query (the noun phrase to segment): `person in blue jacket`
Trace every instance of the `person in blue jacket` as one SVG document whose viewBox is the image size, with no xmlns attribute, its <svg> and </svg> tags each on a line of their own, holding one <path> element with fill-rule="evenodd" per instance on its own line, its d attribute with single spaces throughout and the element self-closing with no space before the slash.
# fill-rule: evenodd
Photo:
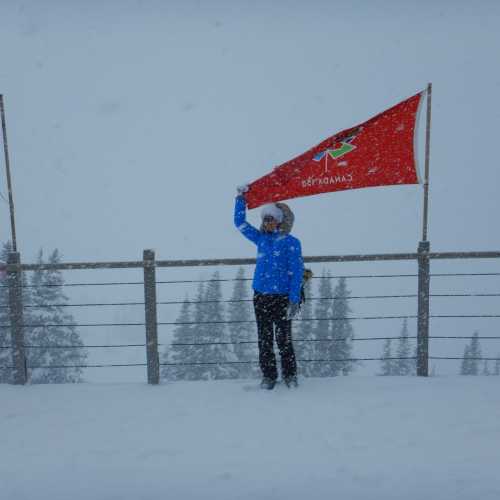
<svg viewBox="0 0 500 500">
<path fill-rule="evenodd" d="M 288 387 L 297 387 L 297 365 L 292 340 L 292 319 L 298 314 L 301 300 L 301 290 L 304 268 L 300 241 L 290 234 L 294 220 L 294 215 L 287 205 L 283 203 L 270 204 L 263 207 L 261 212 L 262 224 L 259 230 L 246 221 L 246 204 L 244 192 L 248 189 L 244 186 L 239 188 L 235 203 L 234 220 L 235 226 L 243 235 L 257 246 L 257 256 L 253 282 L 254 296 L 253 300 L 258 332 L 259 362 L 263 377 L 260 387 L 273 390 L 278 376 L 276 361 L 273 344 L 275 335 L 281 359 L 281 373 L 283 380 Z"/>
</svg>

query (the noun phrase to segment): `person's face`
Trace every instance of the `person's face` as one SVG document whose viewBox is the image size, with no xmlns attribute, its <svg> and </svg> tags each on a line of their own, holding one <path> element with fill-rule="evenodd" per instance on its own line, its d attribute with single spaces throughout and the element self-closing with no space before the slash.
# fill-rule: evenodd
<svg viewBox="0 0 500 500">
<path fill-rule="evenodd" d="M 265 216 L 263 219 L 263 228 L 265 232 L 271 232 L 275 231 L 278 225 L 278 221 L 271 216 Z"/>
</svg>

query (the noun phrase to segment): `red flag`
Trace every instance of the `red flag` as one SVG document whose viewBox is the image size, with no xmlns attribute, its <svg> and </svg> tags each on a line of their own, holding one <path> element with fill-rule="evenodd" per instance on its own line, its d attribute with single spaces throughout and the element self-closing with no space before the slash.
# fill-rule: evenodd
<svg viewBox="0 0 500 500">
<path fill-rule="evenodd" d="M 357 126 L 342 131 L 329 138 L 297 157 L 274 168 L 272 172 L 249 184 L 249 190 L 245 195 L 248 207 L 254 208 L 266 203 L 276 202 L 287 199 L 329 192 L 377 186 L 419 183 L 414 151 L 414 142 L 417 114 L 423 93 L 419 93 Z"/>
</svg>

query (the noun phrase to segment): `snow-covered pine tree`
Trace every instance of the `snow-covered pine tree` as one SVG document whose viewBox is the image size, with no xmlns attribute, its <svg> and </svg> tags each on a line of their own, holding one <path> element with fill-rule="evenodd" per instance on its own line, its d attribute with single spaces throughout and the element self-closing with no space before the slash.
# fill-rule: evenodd
<svg viewBox="0 0 500 500">
<path fill-rule="evenodd" d="M 332 351 L 332 340 L 320 340 L 323 339 L 331 339 L 331 320 L 324 320 L 331 317 L 331 311 L 333 294 L 332 279 L 330 273 L 323 271 L 322 275 L 319 279 L 318 292 L 318 297 L 315 302 L 314 313 L 314 318 L 318 320 L 313 322 L 312 331 L 312 336 L 315 341 L 311 343 L 312 347 L 311 351 L 312 359 L 330 359 L 329 356 Z M 309 376 L 318 377 L 322 377 L 331 376 L 333 372 L 332 364 L 328 362 L 311 362 L 309 365 Z"/>
<path fill-rule="evenodd" d="M 301 305 L 300 322 L 294 323 L 299 326 L 294 331 L 294 338 L 304 340 L 294 342 L 298 362 L 299 374 L 306 376 L 314 376 L 315 363 L 307 362 L 300 362 L 300 360 L 313 360 L 316 353 L 315 346 L 315 342 L 312 341 L 313 337 L 313 321 L 309 320 L 313 317 L 313 310 L 311 297 L 312 295 L 312 279 L 308 279 L 304 284 L 305 302 Z"/>
<path fill-rule="evenodd" d="M 483 376 L 490 376 L 491 374 L 490 370 L 489 369 L 488 360 L 484 360 L 483 368 L 482 373 Z"/>
<path fill-rule="evenodd" d="M 395 360 L 391 359 L 392 357 L 392 339 L 386 339 L 384 344 L 381 362 L 381 371 L 379 375 L 384 376 L 389 376 L 394 375 L 395 371 L 395 367 L 394 366 Z"/>
<path fill-rule="evenodd" d="M 495 361 L 495 366 L 493 374 L 497 376 L 500 376 L 500 353 L 498 353 L 497 358 Z"/>
<path fill-rule="evenodd" d="M 34 347 L 27 349 L 28 367 L 32 367 L 30 379 L 32 383 L 74 383 L 83 381 L 83 369 L 78 366 L 86 364 L 87 352 L 83 347 L 83 343 L 74 326 L 75 320 L 65 307 L 69 300 L 63 292 L 64 279 L 60 270 L 35 270 L 32 276 L 31 283 L 32 324 L 43 325 L 30 328 L 27 338 L 27 344 Z M 55 264 L 60 262 L 60 254 L 56 248 L 49 257 L 48 263 Z M 38 256 L 38 263 L 43 265 L 43 254 L 41 249 Z M 72 366 L 72 368 L 56 368 L 59 366 Z M 57 346 L 68 346 L 68 348 L 61 348 Z"/>
<path fill-rule="evenodd" d="M 467 343 L 464 348 L 464 352 L 461 364 L 460 373 L 460 375 L 470 375 L 471 370 L 470 366 L 471 362 L 470 357 L 471 356 L 470 351 L 470 347 Z"/>
<path fill-rule="evenodd" d="M 183 364 L 188 358 L 187 352 L 194 346 L 184 345 L 178 345 L 192 342 L 191 308 L 191 304 L 187 295 L 181 306 L 180 312 L 176 320 L 176 325 L 173 331 L 173 340 L 171 346 L 165 346 L 161 356 L 161 377 L 165 380 L 182 380 L 189 379 L 187 374 L 191 368 Z M 169 366 L 170 363 L 176 366 Z"/>
<path fill-rule="evenodd" d="M 477 358 L 481 358 L 481 349 L 479 340 L 478 336 L 478 332 L 474 332 L 473 336 L 471 340 L 470 344 L 466 345 L 464 349 L 464 353 L 460 373 L 462 375 L 479 375 L 479 363 L 481 361 Z"/>
<path fill-rule="evenodd" d="M 220 344 L 220 342 L 227 342 L 229 338 L 225 335 L 224 312 L 222 305 L 222 295 L 219 272 L 217 270 L 205 286 L 200 284 L 194 316 L 194 323 L 192 331 L 194 343 L 202 345 L 192 346 L 187 358 L 189 363 L 193 363 L 187 375 L 190 380 L 204 380 L 228 378 L 234 378 L 235 365 L 225 363 L 229 361 L 235 361 L 235 357 L 229 348 L 229 344 Z"/>
<path fill-rule="evenodd" d="M 402 327 L 398 344 L 397 352 L 396 357 L 398 358 L 395 362 L 395 375 L 399 375 L 403 376 L 412 375 L 413 373 L 414 359 L 404 359 L 406 358 L 410 358 L 410 351 L 409 336 L 408 331 L 407 318 L 405 318 Z"/>
<path fill-rule="evenodd" d="M 210 324 L 202 324 L 200 337 L 203 342 L 207 344 L 204 348 L 204 361 L 211 363 L 205 366 L 205 370 L 202 379 L 225 379 L 236 378 L 237 374 L 237 364 L 229 364 L 237 360 L 234 353 L 230 347 L 226 333 L 226 326 L 224 322 L 224 309 L 222 301 L 222 292 L 219 271 L 215 271 L 212 276 L 211 280 L 207 283 L 205 298 L 205 316 Z"/>
<path fill-rule="evenodd" d="M 334 290 L 334 299 L 332 307 L 332 316 L 331 331 L 331 335 L 335 341 L 331 344 L 330 353 L 330 359 L 334 359 L 341 360 L 331 364 L 332 370 L 331 375 L 348 375 L 355 369 L 355 362 L 351 361 L 352 357 L 352 341 L 354 337 L 354 332 L 349 315 L 351 311 L 348 301 L 350 293 L 347 287 L 347 281 L 345 277 L 341 277 L 338 282 Z"/>
<path fill-rule="evenodd" d="M 195 302 L 194 302 L 191 315 L 192 324 L 189 329 L 189 334 L 188 338 L 190 343 L 195 345 L 184 346 L 182 352 L 179 352 L 179 356 L 176 361 L 185 363 L 178 373 L 182 375 L 182 379 L 187 380 L 202 380 L 205 369 L 205 365 L 200 364 L 204 362 L 204 346 L 196 345 L 202 341 L 201 336 L 203 324 L 206 320 L 205 302 L 205 284 L 201 281 L 198 286 Z"/>
<path fill-rule="evenodd" d="M 478 332 L 474 332 L 473 337 L 471 341 L 470 348 L 470 369 L 471 375 L 479 375 L 479 370 L 480 360 L 477 358 L 481 358 L 481 349 L 479 340 L 478 336 Z"/>
<path fill-rule="evenodd" d="M 231 297 L 227 310 L 228 314 L 229 328 L 229 341 L 233 343 L 231 347 L 233 351 L 236 361 L 241 362 L 241 364 L 234 365 L 234 373 L 237 378 L 254 378 L 258 376 L 258 364 L 254 363 L 258 358 L 256 326 L 248 287 L 245 277 L 245 271 L 243 267 L 239 267 L 237 272 Z"/>
</svg>

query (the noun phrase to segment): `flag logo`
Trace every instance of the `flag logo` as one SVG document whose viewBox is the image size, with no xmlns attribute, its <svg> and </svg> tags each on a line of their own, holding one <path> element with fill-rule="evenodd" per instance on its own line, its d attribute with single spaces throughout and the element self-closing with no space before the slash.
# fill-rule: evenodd
<svg viewBox="0 0 500 500">
<path fill-rule="evenodd" d="M 334 148 L 329 148 L 317 154 L 313 158 L 313 160 L 318 162 L 322 160 L 327 154 L 333 159 L 337 159 L 354 150 L 357 147 L 351 143 L 357 135 L 352 135 L 343 139 L 338 143 L 334 144 Z"/>
</svg>

